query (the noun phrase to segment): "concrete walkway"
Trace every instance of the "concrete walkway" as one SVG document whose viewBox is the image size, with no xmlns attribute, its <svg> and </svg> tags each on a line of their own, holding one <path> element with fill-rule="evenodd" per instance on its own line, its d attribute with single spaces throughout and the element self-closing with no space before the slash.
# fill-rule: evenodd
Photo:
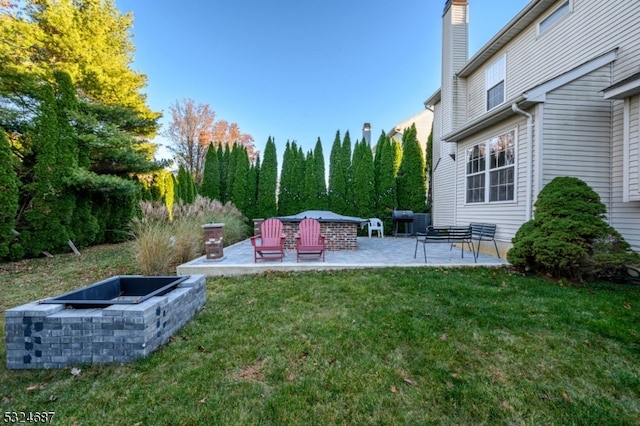
<svg viewBox="0 0 640 426">
<path fill-rule="evenodd" d="M 416 257 L 414 258 L 416 239 L 411 237 L 395 237 L 376 238 L 358 237 L 358 250 L 346 251 L 327 251 L 325 260 L 303 260 L 296 262 L 296 251 L 286 251 L 285 260 L 261 261 L 253 263 L 253 248 L 248 240 L 224 248 L 224 257 L 220 260 L 207 260 L 204 256 L 179 266 L 177 270 L 178 275 L 201 274 L 208 276 L 239 275 L 259 273 L 270 271 L 300 271 L 387 267 L 426 267 L 491 266 L 509 265 L 507 261 L 494 256 L 480 253 L 475 264 L 473 255 L 468 249 L 464 249 L 464 257 L 462 257 L 460 247 L 454 247 L 451 251 L 448 243 L 435 243 L 426 245 L 427 262 L 424 261 L 423 244 L 418 244 Z M 493 249 L 492 245 L 487 247 Z"/>
</svg>

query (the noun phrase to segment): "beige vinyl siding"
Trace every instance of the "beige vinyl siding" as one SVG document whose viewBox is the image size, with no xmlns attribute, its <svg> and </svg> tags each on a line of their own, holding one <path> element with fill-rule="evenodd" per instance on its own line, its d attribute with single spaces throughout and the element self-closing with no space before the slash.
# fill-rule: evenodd
<svg viewBox="0 0 640 426">
<path fill-rule="evenodd" d="M 493 223 L 497 224 L 496 236 L 497 240 L 509 243 L 525 219 L 526 196 L 526 160 L 530 150 L 527 144 L 527 120 L 518 116 L 497 126 L 477 134 L 474 138 L 458 144 L 456 167 L 458 192 L 457 197 L 458 210 L 455 224 L 461 226 L 467 225 L 471 222 L 480 222 Z M 466 203 L 466 161 L 465 154 L 467 148 L 496 136 L 515 129 L 516 133 L 516 176 L 515 201 L 488 203 Z"/>
<path fill-rule="evenodd" d="M 562 87 L 548 94 L 544 107 L 545 120 L 543 130 L 543 185 L 558 176 L 574 176 L 583 180 L 598 192 L 605 205 L 609 206 L 611 185 L 610 174 L 611 102 L 603 100 L 600 90 L 610 84 L 610 66 L 605 66 L 594 72 Z"/>
<path fill-rule="evenodd" d="M 629 142 L 628 153 L 624 152 L 622 155 L 628 156 L 629 167 L 625 172 L 629 181 L 629 199 L 632 201 L 640 201 L 640 96 L 635 96 L 629 99 Z"/>
<path fill-rule="evenodd" d="M 621 233 L 634 250 L 640 251 L 640 201 L 623 202 L 623 160 L 624 152 L 623 147 L 624 101 L 614 101 L 613 110 L 613 117 L 612 138 L 614 142 L 612 148 L 613 165 L 612 170 L 613 189 L 611 206 L 608 212 L 609 222 L 617 231 Z M 639 146 L 638 135 L 640 123 L 640 99 L 637 95 L 631 98 L 630 127 L 634 130 L 630 133 L 632 144 L 636 146 L 632 152 L 635 157 L 636 167 L 638 166 L 638 154 Z M 636 169 L 636 173 L 640 173 L 640 170 Z"/>
<path fill-rule="evenodd" d="M 445 119 L 443 125 L 443 134 L 446 134 L 463 123 L 466 118 L 462 112 L 466 97 L 466 83 L 453 77 L 455 73 L 463 67 L 468 59 L 467 42 L 468 35 L 467 14 L 467 7 L 452 5 L 445 19 L 451 19 L 451 25 L 443 26 L 443 56 L 449 59 L 442 61 L 442 74 L 443 78 L 441 89 L 442 109 Z M 455 109 L 456 114 L 452 113 Z"/>
<path fill-rule="evenodd" d="M 473 120 L 486 112 L 484 78 L 486 68 L 501 55 L 506 55 L 506 100 L 512 99 L 531 88 L 568 71 L 598 56 L 617 48 L 619 56 L 614 69 L 614 82 L 635 73 L 640 65 L 640 32 L 638 28 L 637 18 L 640 14 L 640 1 L 613 1 L 573 0 L 573 11 L 560 22 L 541 34 L 537 34 L 538 19 L 505 47 L 498 52 L 480 68 L 467 78 L 467 107 L 465 111 L 469 120 Z M 558 1 L 549 11 L 558 6 L 562 1 Z"/>
<path fill-rule="evenodd" d="M 433 123 L 433 168 L 434 166 L 433 177 L 434 187 L 432 193 L 433 198 L 432 223 L 439 226 L 444 226 L 453 224 L 455 213 L 455 179 L 452 178 L 455 175 L 454 162 L 449 155 L 449 144 L 441 140 L 442 132 L 442 121 L 436 119 Z M 438 118 L 442 118 L 442 103 L 437 103 L 434 107 L 434 117 Z"/>
</svg>

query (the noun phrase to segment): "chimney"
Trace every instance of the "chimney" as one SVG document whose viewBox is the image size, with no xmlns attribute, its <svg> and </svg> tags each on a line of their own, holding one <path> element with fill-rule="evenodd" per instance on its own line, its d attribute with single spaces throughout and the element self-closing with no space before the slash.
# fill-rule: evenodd
<svg viewBox="0 0 640 426">
<path fill-rule="evenodd" d="M 466 98 L 466 83 L 456 78 L 456 73 L 465 65 L 468 60 L 468 0 L 447 0 L 445 6 L 443 17 L 442 54 L 442 70 L 441 97 L 443 118 L 442 125 L 442 134 L 446 134 L 460 127 L 464 121 L 466 114 L 465 102 Z"/>
<path fill-rule="evenodd" d="M 370 123 L 364 123 L 362 133 L 363 131 L 363 138 L 366 142 L 368 146 L 369 145 L 371 144 L 371 127 Z"/>
</svg>

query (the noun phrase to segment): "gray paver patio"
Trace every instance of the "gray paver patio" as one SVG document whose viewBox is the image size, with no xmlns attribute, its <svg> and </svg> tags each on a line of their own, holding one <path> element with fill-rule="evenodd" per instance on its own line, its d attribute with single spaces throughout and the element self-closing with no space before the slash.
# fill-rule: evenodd
<svg viewBox="0 0 640 426">
<path fill-rule="evenodd" d="M 307 260 L 296 262 L 296 251 L 287 251 L 284 260 L 265 261 L 253 262 L 253 248 L 248 239 L 224 248 L 224 257 L 220 260 L 207 260 L 204 256 L 179 266 L 177 270 L 178 275 L 203 274 L 208 276 L 237 275 L 260 273 L 268 271 L 300 271 L 387 267 L 421 267 L 496 266 L 507 265 L 506 260 L 486 254 L 481 253 L 476 264 L 471 252 L 466 248 L 462 259 L 460 247 L 453 247 L 452 251 L 447 243 L 427 244 L 427 261 L 425 265 L 422 244 L 418 244 L 417 255 L 414 259 L 415 238 L 407 237 L 395 237 L 376 238 L 358 237 L 358 249 L 347 251 L 327 251 L 325 262 L 318 260 Z"/>
</svg>

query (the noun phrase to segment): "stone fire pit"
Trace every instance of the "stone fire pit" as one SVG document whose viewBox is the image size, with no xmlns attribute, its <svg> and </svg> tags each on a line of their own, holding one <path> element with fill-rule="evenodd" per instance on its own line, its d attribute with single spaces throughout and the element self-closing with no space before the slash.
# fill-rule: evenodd
<svg viewBox="0 0 640 426">
<path fill-rule="evenodd" d="M 126 276 L 114 277 L 56 297 L 33 302 L 6 310 L 5 318 L 7 369 L 63 368 L 72 365 L 98 363 L 125 363 L 146 356 L 163 344 L 179 329 L 186 324 L 206 302 L 206 281 L 204 275 L 188 275 L 175 277 L 158 277 Z"/>
</svg>

